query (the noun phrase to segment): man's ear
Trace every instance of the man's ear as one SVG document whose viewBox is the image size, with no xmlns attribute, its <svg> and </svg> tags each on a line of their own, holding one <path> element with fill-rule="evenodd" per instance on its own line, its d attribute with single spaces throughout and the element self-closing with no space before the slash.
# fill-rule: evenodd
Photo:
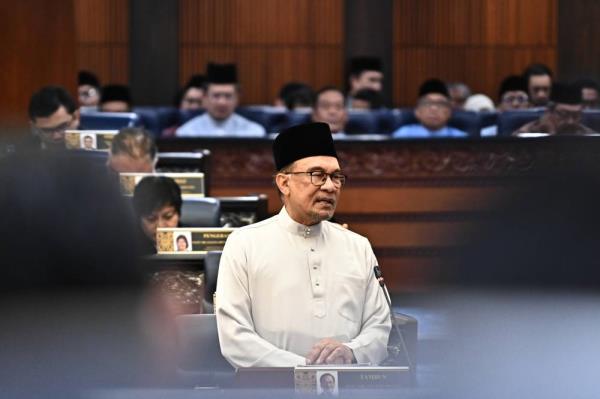
<svg viewBox="0 0 600 399">
<path fill-rule="evenodd" d="M 275 177 L 275 182 L 280 192 L 286 197 L 289 193 L 289 179 L 290 175 L 282 174 L 283 173 L 278 173 Z"/>
<path fill-rule="evenodd" d="M 73 120 L 72 127 L 76 129 L 80 128 L 79 127 L 80 121 L 80 110 L 78 107 L 73 114 Z"/>
</svg>

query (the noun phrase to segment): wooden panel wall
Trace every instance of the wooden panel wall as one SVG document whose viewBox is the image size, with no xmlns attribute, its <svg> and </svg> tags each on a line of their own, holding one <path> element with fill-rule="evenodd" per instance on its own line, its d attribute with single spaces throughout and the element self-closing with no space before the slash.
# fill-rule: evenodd
<svg viewBox="0 0 600 399">
<path fill-rule="evenodd" d="M 75 64 L 73 60 L 74 35 L 73 26 L 73 9 L 71 1 L 63 1 L 60 8 L 55 3 L 42 0 L 28 0 L 24 1 L 0 2 L 0 23 L 2 30 L 0 37 L 0 86 L 2 90 L 0 97 L 0 124 L 1 128 L 12 127 L 23 127 L 27 125 L 27 108 L 31 94 L 44 85 L 53 84 L 62 85 L 73 91 L 75 87 Z"/>
<path fill-rule="evenodd" d="M 394 0 L 394 56 L 394 103 L 399 106 L 413 106 L 416 100 L 419 84 L 427 78 L 437 77 L 447 81 L 462 81 L 467 83 L 474 92 L 481 92 L 496 100 L 499 83 L 507 75 L 521 72 L 530 62 L 542 62 L 555 69 L 557 62 L 557 0 Z"/>
<path fill-rule="evenodd" d="M 180 83 L 184 83 L 191 74 L 203 72 L 207 62 L 236 62 L 238 66 L 238 75 L 243 90 L 242 103 L 272 103 L 281 85 L 291 80 L 302 81 L 317 87 L 330 84 L 343 87 L 343 72 L 344 2 L 340 0 L 254 0 L 180 0 Z"/>
<path fill-rule="evenodd" d="M 77 68 L 91 71 L 97 74 L 102 84 L 113 83 L 128 84 L 129 78 L 129 2 L 122 0 L 74 0 L 76 43 L 76 52 Z"/>
</svg>

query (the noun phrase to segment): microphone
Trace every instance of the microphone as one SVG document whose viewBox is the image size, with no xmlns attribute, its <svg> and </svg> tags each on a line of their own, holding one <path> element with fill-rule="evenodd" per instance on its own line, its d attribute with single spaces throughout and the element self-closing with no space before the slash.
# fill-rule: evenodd
<svg viewBox="0 0 600 399">
<path fill-rule="evenodd" d="M 413 366 L 407 349 L 403 334 L 396 323 L 394 323 L 393 314 L 393 310 L 389 293 L 385 284 L 384 280 L 383 275 L 379 266 L 375 265 L 373 269 L 375 278 L 382 289 L 390 311 L 390 318 L 393 326 L 399 338 L 402 350 L 404 352 L 406 360 L 409 370 L 413 371 Z"/>
</svg>

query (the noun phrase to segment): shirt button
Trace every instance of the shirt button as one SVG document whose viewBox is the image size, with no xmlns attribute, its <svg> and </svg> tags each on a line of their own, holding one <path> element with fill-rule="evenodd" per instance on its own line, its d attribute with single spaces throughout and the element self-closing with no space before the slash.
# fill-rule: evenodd
<svg viewBox="0 0 600 399">
<path fill-rule="evenodd" d="M 319 283 L 318 282 L 314 285 L 319 286 Z"/>
<path fill-rule="evenodd" d="M 313 269 L 316 270 L 318 268 L 315 266 L 313 266 Z"/>
<path fill-rule="evenodd" d="M 312 248 L 309 250 L 312 252 L 316 251 Z"/>
</svg>

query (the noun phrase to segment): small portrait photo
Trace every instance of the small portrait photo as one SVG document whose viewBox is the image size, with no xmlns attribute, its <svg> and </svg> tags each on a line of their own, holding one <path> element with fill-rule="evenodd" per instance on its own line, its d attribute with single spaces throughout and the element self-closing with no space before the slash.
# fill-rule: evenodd
<svg viewBox="0 0 600 399">
<path fill-rule="evenodd" d="M 176 232 L 174 235 L 174 247 L 176 252 L 188 252 L 192 251 L 192 247 L 191 232 Z"/>
<path fill-rule="evenodd" d="M 84 133 L 80 134 L 80 141 L 81 149 L 86 150 L 96 150 L 97 148 L 97 144 L 96 135 L 92 133 Z"/>
<path fill-rule="evenodd" d="M 331 371 L 317 371 L 316 377 L 317 381 L 317 392 L 318 396 L 323 397 L 337 397 L 339 393 L 338 388 L 338 375 L 337 371 Z"/>
</svg>

